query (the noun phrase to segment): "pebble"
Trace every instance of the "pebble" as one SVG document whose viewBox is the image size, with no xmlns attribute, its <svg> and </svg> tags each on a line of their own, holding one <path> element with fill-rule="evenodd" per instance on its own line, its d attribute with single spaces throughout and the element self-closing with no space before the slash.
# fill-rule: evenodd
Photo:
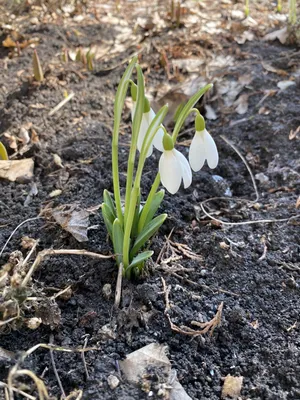
<svg viewBox="0 0 300 400">
<path fill-rule="evenodd" d="M 111 389 L 113 390 L 118 386 L 120 381 L 119 380 L 116 376 L 112 375 L 109 375 L 107 379 L 108 384 Z"/>
<path fill-rule="evenodd" d="M 105 283 L 102 289 L 102 292 L 105 298 L 108 299 L 110 298 L 112 293 L 112 289 L 111 284 L 107 283 L 106 285 Z"/>
</svg>

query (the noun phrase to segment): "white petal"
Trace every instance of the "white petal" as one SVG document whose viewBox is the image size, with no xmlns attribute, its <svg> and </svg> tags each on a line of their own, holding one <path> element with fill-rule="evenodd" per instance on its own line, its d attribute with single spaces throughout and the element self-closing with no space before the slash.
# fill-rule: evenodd
<svg viewBox="0 0 300 400">
<path fill-rule="evenodd" d="M 179 189 L 181 182 L 182 178 L 181 174 L 182 170 L 181 166 L 172 149 L 169 151 L 164 151 L 160 157 L 159 166 L 159 170 L 162 184 L 171 194 L 175 194 Z"/>
<path fill-rule="evenodd" d="M 189 151 L 189 161 L 190 165 L 193 170 L 193 171 L 198 172 L 203 166 L 205 162 L 206 156 L 205 151 L 205 147 L 203 137 L 203 132 L 201 132 L 197 131 L 192 141 Z"/>
<path fill-rule="evenodd" d="M 164 151 L 163 142 L 163 140 L 164 132 L 162 128 L 159 128 L 155 136 L 153 142 L 153 146 L 154 144 L 155 148 L 162 152 Z"/>
<path fill-rule="evenodd" d="M 208 166 L 212 169 L 216 168 L 217 165 L 219 160 L 217 148 L 215 143 L 212 137 L 208 132 L 209 131 L 205 130 L 203 132 L 203 136 L 205 151 L 205 155 L 207 160 Z"/>
<path fill-rule="evenodd" d="M 188 188 L 191 184 L 192 180 L 192 172 L 189 164 L 187 160 L 183 155 L 183 154 L 178 151 L 175 148 L 173 151 L 175 155 L 175 156 L 180 164 L 182 172 L 181 175 L 183 180 L 184 186 L 184 188 Z"/>
</svg>

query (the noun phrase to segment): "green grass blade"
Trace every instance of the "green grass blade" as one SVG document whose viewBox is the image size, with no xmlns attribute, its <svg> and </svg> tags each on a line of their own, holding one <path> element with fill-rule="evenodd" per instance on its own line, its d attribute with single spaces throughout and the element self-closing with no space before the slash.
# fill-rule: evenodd
<svg viewBox="0 0 300 400">
<path fill-rule="evenodd" d="M 154 252 L 152 251 L 148 251 L 148 250 L 141 253 L 140 253 L 135 257 L 133 259 L 131 263 L 127 269 L 126 272 L 132 268 L 133 268 L 144 262 L 152 256 Z"/>
<path fill-rule="evenodd" d="M 108 206 L 104 203 L 103 203 L 101 208 L 102 214 L 104 221 L 106 227 L 109 234 L 112 240 L 112 235 L 113 223 L 115 219 L 111 212 L 110 211 Z"/>
</svg>

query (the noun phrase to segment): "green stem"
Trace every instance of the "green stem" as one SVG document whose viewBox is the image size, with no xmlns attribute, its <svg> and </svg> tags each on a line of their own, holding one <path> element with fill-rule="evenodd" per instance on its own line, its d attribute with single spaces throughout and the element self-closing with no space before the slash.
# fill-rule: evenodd
<svg viewBox="0 0 300 400">
<path fill-rule="evenodd" d="M 134 218 L 136 207 L 137 199 L 140 192 L 140 185 L 142 174 L 143 169 L 148 151 L 156 133 L 160 126 L 168 111 L 168 106 L 166 105 L 160 109 L 156 116 L 151 123 L 148 129 L 146 134 L 144 143 L 142 147 L 137 170 L 132 191 L 131 192 L 127 218 L 124 232 L 123 253 L 123 259 L 124 269 L 126 270 L 130 263 L 129 254 L 131 234 L 132 226 Z"/>
<path fill-rule="evenodd" d="M 177 119 L 172 135 L 174 144 L 175 144 L 179 133 L 182 126 L 185 121 L 191 110 L 199 100 L 207 91 L 213 87 L 213 84 L 208 84 L 194 95 L 193 95 L 183 108 Z"/>
<path fill-rule="evenodd" d="M 117 216 L 122 226 L 123 224 L 123 216 L 121 203 L 120 186 L 119 178 L 118 157 L 119 128 L 120 128 L 121 117 L 130 78 L 137 61 L 137 57 L 134 57 L 126 69 L 122 77 L 117 90 L 114 107 L 114 122 L 112 142 L 112 171 L 113 181 L 114 197 L 116 206 Z"/>
<path fill-rule="evenodd" d="M 136 102 L 136 107 L 132 127 L 132 135 L 130 148 L 127 167 L 126 186 L 125 204 L 124 219 L 124 224 L 126 226 L 129 209 L 129 203 L 131 203 L 132 199 L 130 199 L 132 187 L 135 160 L 137 148 L 137 144 L 140 127 L 143 114 L 144 106 L 144 96 L 145 98 L 144 89 L 144 81 L 142 71 L 139 65 L 136 65 L 136 67 L 138 78 L 138 86 Z"/>
</svg>

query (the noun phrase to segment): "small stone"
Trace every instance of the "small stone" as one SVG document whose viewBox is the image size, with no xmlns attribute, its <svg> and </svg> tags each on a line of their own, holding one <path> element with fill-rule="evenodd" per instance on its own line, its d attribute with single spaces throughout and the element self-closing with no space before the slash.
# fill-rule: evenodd
<svg viewBox="0 0 300 400">
<path fill-rule="evenodd" d="M 33 25 L 38 25 L 39 23 L 39 19 L 37 17 L 33 17 L 30 19 L 30 23 Z"/>
<path fill-rule="evenodd" d="M 111 284 L 107 283 L 106 285 L 105 283 L 102 289 L 102 292 L 105 298 L 108 299 L 111 297 L 112 291 Z"/>
<path fill-rule="evenodd" d="M 207 274 L 207 270 L 206 269 L 202 269 L 200 272 L 200 276 L 203 277 L 205 277 Z"/>
<path fill-rule="evenodd" d="M 120 381 L 119 380 L 116 376 L 112 375 L 109 375 L 107 379 L 108 384 L 111 389 L 113 390 L 118 386 Z"/>
</svg>

